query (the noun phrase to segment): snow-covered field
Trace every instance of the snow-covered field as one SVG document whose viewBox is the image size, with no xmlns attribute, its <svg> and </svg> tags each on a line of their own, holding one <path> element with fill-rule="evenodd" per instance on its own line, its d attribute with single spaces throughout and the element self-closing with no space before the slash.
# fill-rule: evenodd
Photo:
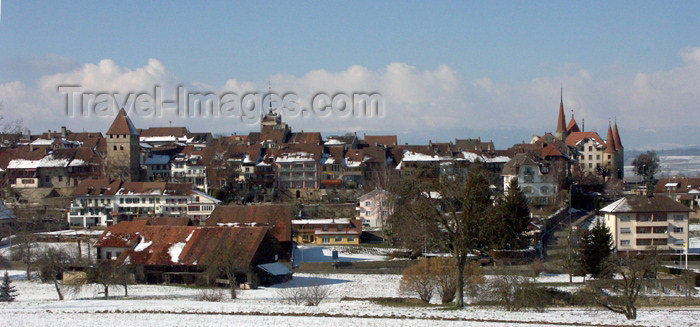
<svg viewBox="0 0 700 327">
<path fill-rule="evenodd" d="M 53 285 L 24 280 L 22 271 L 9 271 L 20 294 L 16 301 L 11 303 L 0 303 L 0 326 L 192 326 L 225 325 L 248 326 L 316 326 L 320 325 L 339 326 L 505 326 L 521 325 L 544 326 L 553 324 L 578 326 L 597 325 L 692 326 L 700 326 L 700 310 L 694 308 L 682 309 L 640 309 L 638 320 L 630 322 L 620 315 L 596 308 L 564 308 L 550 309 L 543 313 L 531 311 L 509 312 L 494 308 L 469 307 L 463 310 L 444 310 L 437 308 L 412 308 L 383 306 L 366 301 L 341 301 L 342 297 L 364 298 L 377 297 L 398 297 L 399 275 L 296 274 L 292 281 L 272 287 L 253 290 L 239 290 L 239 299 L 220 302 L 206 302 L 196 300 L 200 290 L 188 287 L 155 285 L 134 285 L 129 288 L 129 297 L 124 299 L 122 289 L 114 289 L 110 292 L 114 297 L 107 300 L 101 299 L 96 288 L 86 287 L 78 294 L 69 294 L 65 301 L 58 301 Z M 282 302 L 280 289 L 299 287 L 312 284 L 321 284 L 330 289 L 332 295 L 318 307 L 299 306 Z M 546 275 L 537 279 L 542 282 L 556 282 L 567 281 L 568 277 L 561 275 Z"/>
</svg>

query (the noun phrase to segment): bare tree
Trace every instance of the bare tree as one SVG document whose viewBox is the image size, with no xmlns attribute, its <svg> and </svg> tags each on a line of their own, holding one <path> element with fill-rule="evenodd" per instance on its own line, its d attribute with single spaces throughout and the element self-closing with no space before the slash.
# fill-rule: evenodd
<svg viewBox="0 0 700 327">
<path fill-rule="evenodd" d="M 116 286 L 123 287 L 125 291 L 125 297 L 128 296 L 129 273 L 126 266 L 117 260 L 99 260 L 96 265 L 89 270 L 89 279 L 99 285 L 101 288 L 105 298 L 109 297 L 109 288 Z"/>
<path fill-rule="evenodd" d="M 236 274 L 248 271 L 243 267 L 239 267 L 240 247 L 232 242 L 223 241 L 218 244 L 215 250 L 206 255 L 204 262 L 206 263 L 207 271 L 207 275 L 214 279 L 225 276 L 229 286 L 231 299 L 236 299 L 237 297 L 236 291 L 237 283 Z"/>
<path fill-rule="evenodd" d="M 450 252 L 455 261 L 456 299 L 455 306 L 464 307 L 464 271 L 468 256 L 474 251 L 486 251 L 493 242 L 494 212 L 487 173 L 483 167 L 477 166 L 470 170 L 466 182 L 445 180 L 439 183 L 431 183 L 410 178 L 404 179 L 398 193 L 399 201 L 395 212 L 391 217 L 392 221 L 392 227 L 400 227 L 402 231 L 407 231 L 400 237 L 414 238 L 427 236 L 416 232 L 422 230 L 437 231 L 437 236 L 433 239 L 438 250 Z"/>
<path fill-rule="evenodd" d="M 592 285 L 597 291 L 596 302 L 608 309 L 617 313 L 624 314 L 626 318 L 631 320 L 636 319 L 637 315 L 636 303 L 642 290 L 646 287 L 650 285 L 650 278 L 658 268 L 659 264 L 659 257 L 655 250 L 646 253 L 628 254 L 630 255 L 620 260 L 620 265 L 612 260 L 607 261 L 606 267 L 620 277 L 619 279 L 611 279 L 595 281 Z"/>
<path fill-rule="evenodd" d="M 435 278 L 432 273 L 430 263 L 428 259 L 422 258 L 415 264 L 405 269 L 404 269 L 399 286 L 399 291 L 404 294 L 417 294 L 420 299 L 425 302 L 430 302 L 434 292 L 435 286 Z"/>
<path fill-rule="evenodd" d="M 13 250 L 12 256 L 14 260 L 20 261 L 26 265 L 26 274 L 27 280 L 31 280 L 31 273 L 33 266 L 37 260 L 38 256 L 37 241 L 36 235 L 29 229 L 28 224 L 25 224 L 24 227 L 19 230 L 15 236 L 14 241 L 16 245 Z"/>
<path fill-rule="evenodd" d="M 49 247 L 39 254 L 36 263 L 40 273 L 40 278 L 45 282 L 53 282 L 54 285 L 60 301 L 63 300 L 64 296 L 62 290 L 63 284 L 62 279 L 62 275 L 72 261 L 71 256 L 63 249 Z"/>
</svg>

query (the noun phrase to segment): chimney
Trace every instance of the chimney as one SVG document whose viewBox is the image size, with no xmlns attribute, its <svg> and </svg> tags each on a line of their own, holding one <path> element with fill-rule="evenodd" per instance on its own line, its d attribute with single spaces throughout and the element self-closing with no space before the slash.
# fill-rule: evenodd
<svg viewBox="0 0 700 327">
<path fill-rule="evenodd" d="M 67 133 L 66 126 L 61 126 L 61 135 L 64 139 L 67 135 Z"/>
</svg>

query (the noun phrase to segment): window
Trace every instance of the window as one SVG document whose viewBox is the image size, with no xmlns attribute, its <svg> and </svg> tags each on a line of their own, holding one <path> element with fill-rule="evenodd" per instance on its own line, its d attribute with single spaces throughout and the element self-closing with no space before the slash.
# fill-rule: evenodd
<svg viewBox="0 0 700 327">
<path fill-rule="evenodd" d="M 620 243 L 621 246 L 629 246 L 630 244 L 630 240 L 621 240 Z"/>
<path fill-rule="evenodd" d="M 611 155 L 609 154 L 608 153 L 607 159 L 611 159 Z"/>
<path fill-rule="evenodd" d="M 637 239 L 636 241 L 636 245 L 640 246 L 645 245 L 651 245 L 651 239 Z"/>
<path fill-rule="evenodd" d="M 110 251 L 106 251 L 105 256 L 105 258 L 109 260 L 112 259 L 112 253 Z"/>
<path fill-rule="evenodd" d="M 347 239 L 348 242 L 354 242 L 354 236 L 348 236 Z"/>
<path fill-rule="evenodd" d="M 684 231 L 683 227 L 674 227 L 673 229 L 673 233 L 683 233 L 683 229 Z"/>
<path fill-rule="evenodd" d="M 600 160 L 600 155 L 598 155 L 600 154 L 596 155 L 596 160 Z"/>
<path fill-rule="evenodd" d="M 121 145 L 119 146 L 120 150 L 124 150 L 124 149 L 123 145 Z"/>
<path fill-rule="evenodd" d="M 331 237 L 326 236 L 322 237 L 322 244 L 330 244 L 330 238 Z"/>
<path fill-rule="evenodd" d="M 636 233 L 640 234 L 644 234 L 651 233 L 651 227 L 637 227 L 636 229 Z"/>
<path fill-rule="evenodd" d="M 588 163 L 588 168 L 592 168 L 592 163 Z"/>
<path fill-rule="evenodd" d="M 592 151 L 592 146 L 589 146 L 588 149 L 588 151 Z"/>
<path fill-rule="evenodd" d="M 622 216 L 620 216 L 620 221 L 623 222 L 629 222 L 630 220 L 630 216 L 626 215 Z"/>
<path fill-rule="evenodd" d="M 119 201 L 120 204 L 124 204 L 124 198 L 120 198 Z"/>
<path fill-rule="evenodd" d="M 371 201 L 365 201 L 365 206 L 371 206 Z"/>
<path fill-rule="evenodd" d="M 631 229 L 629 228 L 621 228 L 620 231 L 621 234 L 629 234 L 631 233 Z"/>
<path fill-rule="evenodd" d="M 667 227 L 665 226 L 661 226 L 663 227 L 653 227 L 653 233 L 666 233 L 667 231 Z"/>
<path fill-rule="evenodd" d="M 685 218 L 685 216 L 681 214 L 677 214 L 673 216 L 673 220 L 676 221 L 683 221 Z"/>
<path fill-rule="evenodd" d="M 62 182 L 63 178 L 62 176 L 58 176 L 58 181 L 61 182 Z"/>
<path fill-rule="evenodd" d="M 337 228 L 338 231 L 342 231 L 344 227 L 343 225 L 338 225 Z"/>
<path fill-rule="evenodd" d="M 588 158 L 590 160 L 592 160 L 593 156 L 592 158 L 592 155 L 589 155 Z"/>
<path fill-rule="evenodd" d="M 638 214 L 636 218 L 636 221 L 641 222 L 646 222 L 651 221 L 651 215 L 649 214 Z"/>
<path fill-rule="evenodd" d="M 323 231 L 328 231 L 328 225 L 323 225 L 322 228 Z"/>
<path fill-rule="evenodd" d="M 667 215 L 664 213 L 658 213 L 653 215 L 653 221 L 658 222 L 668 221 L 667 220 Z"/>
<path fill-rule="evenodd" d="M 370 211 L 366 211 L 365 214 L 365 216 L 369 216 L 373 213 Z"/>
<path fill-rule="evenodd" d="M 342 242 L 342 236 L 336 236 L 335 238 L 335 242 Z"/>
<path fill-rule="evenodd" d="M 115 144 L 113 147 L 114 152 L 115 151 L 117 150 L 117 146 Z"/>
</svg>

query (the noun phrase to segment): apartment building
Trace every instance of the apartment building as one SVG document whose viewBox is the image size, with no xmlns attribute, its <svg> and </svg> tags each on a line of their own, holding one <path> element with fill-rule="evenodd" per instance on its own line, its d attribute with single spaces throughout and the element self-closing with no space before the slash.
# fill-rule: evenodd
<svg viewBox="0 0 700 327">
<path fill-rule="evenodd" d="M 670 250 L 681 254 L 684 250 L 684 245 L 688 245 L 688 229 L 690 209 L 666 196 L 660 196 L 648 197 L 640 195 L 631 195 L 616 201 L 600 210 L 604 215 L 604 222 L 613 235 L 614 247 L 617 251 L 643 251 L 655 246 L 660 250 Z"/>
</svg>

